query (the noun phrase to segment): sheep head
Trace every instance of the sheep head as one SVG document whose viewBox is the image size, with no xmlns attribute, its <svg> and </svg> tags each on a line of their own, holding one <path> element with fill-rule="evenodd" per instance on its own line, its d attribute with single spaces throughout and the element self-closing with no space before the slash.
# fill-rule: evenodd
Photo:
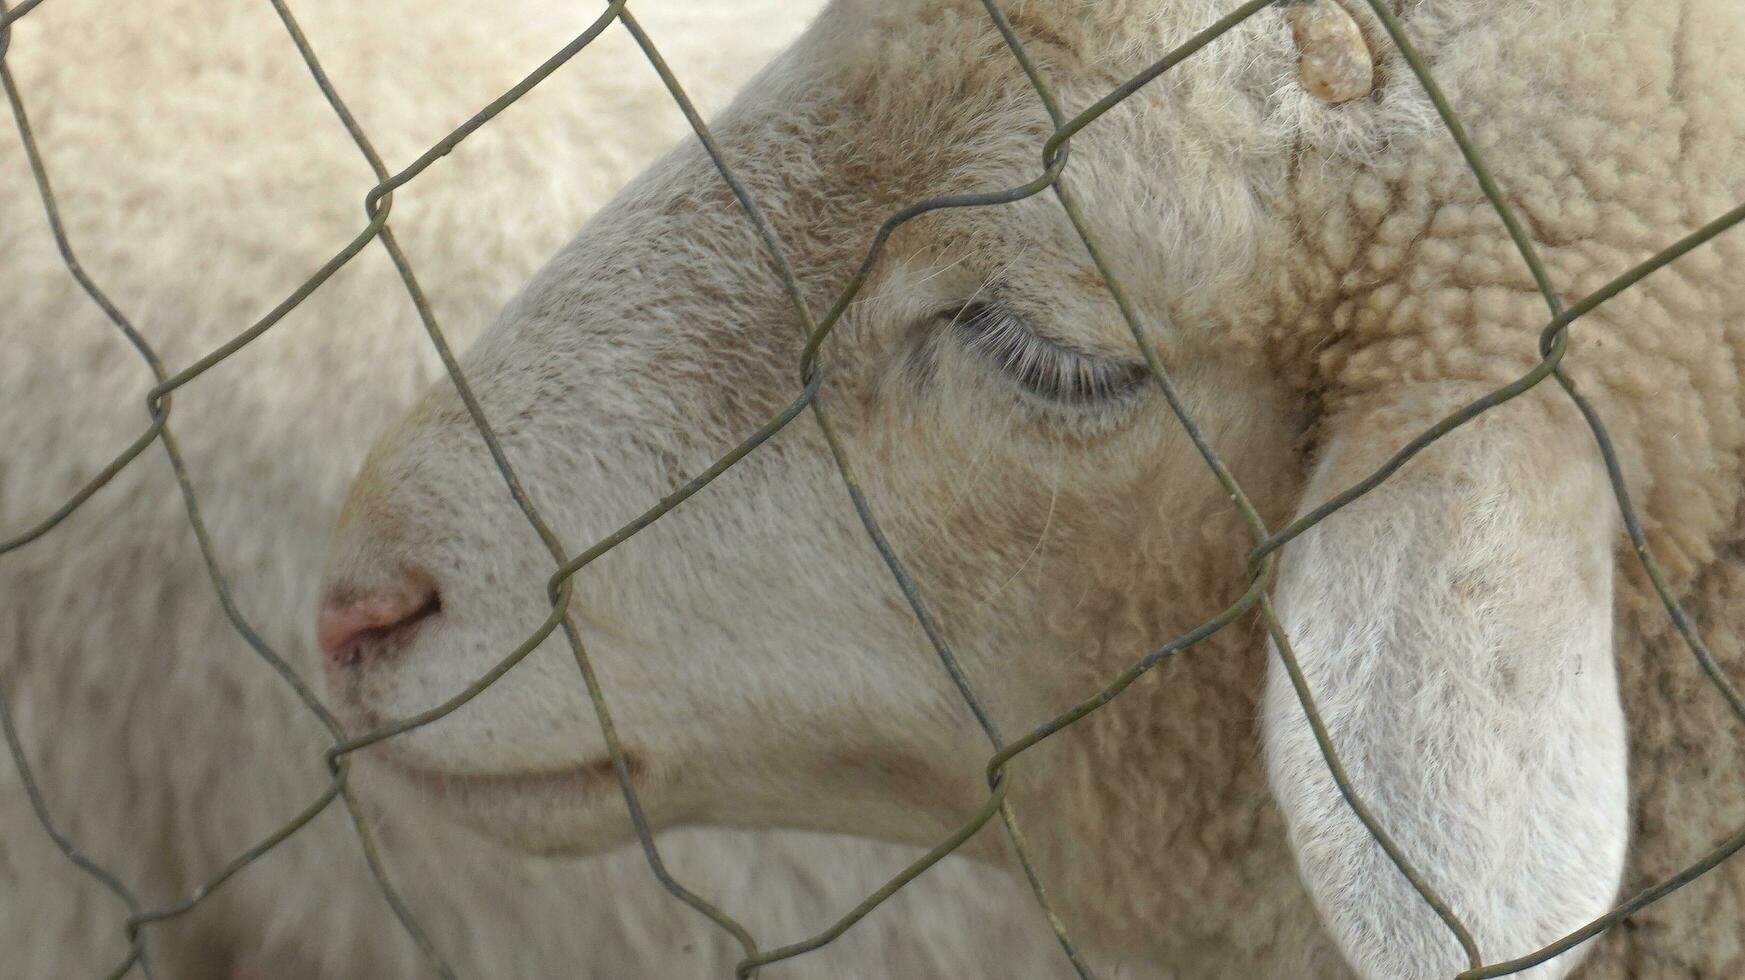
<svg viewBox="0 0 1745 980">
<path fill-rule="evenodd" d="M 995 723 L 1010 736 L 1057 714 L 1150 648 L 1217 614 L 1245 589 L 1248 531 L 1159 391 L 1123 314 L 1060 202 L 1046 192 L 1000 206 L 936 210 L 899 228 L 822 349 L 818 408 L 929 614 Z M 1583 525 L 1496 479 L 1563 418 L 1546 408 L 1542 426 L 1480 428 L 1424 462 L 1428 474 L 1352 513 L 1349 535 L 1313 533 L 1283 559 L 1281 612 L 1306 637 L 1298 654 L 1400 836 L 1443 856 L 1439 879 L 1505 953 L 1603 909 L 1623 859 L 1622 736 L 1604 619 L 1611 580 L 1597 573 L 1569 615 L 1538 616 L 1508 584 L 1567 560 L 1603 568 L 1607 523 L 1591 473 L 1545 475 L 1539 485 Z M 987 739 L 866 533 L 820 425 L 802 415 L 705 489 L 577 573 L 570 610 L 611 709 L 643 807 L 656 827 L 693 822 L 818 828 L 933 844 L 983 800 Z M 1291 11 L 1265 11 L 1074 136 L 1065 182 L 1188 411 L 1271 525 L 1307 506 L 1465 389 L 1456 382 L 1407 394 L 1403 410 L 1375 390 L 1331 390 L 1314 354 L 1335 337 L 1330 308 L 1358 241 L 1389 217 L 1360 194 L 1378 153 L 1434 132 L 1419 93 L 1377 88 L 1356 24 Z M 762 239 L 700 145 L 683 145 L 632 184 L 530 282 L 461 364 L 523 487 L 571 555 L 612 533 L 741 442 L 801 394 L 803 330 Z M 1169 851 L 1236 893 L 1261 879 L 1285 908 L 1304 884 L 1336 939 L 1369 976 L 1442 976 L 1460 954 L 1369 842 L 1327 781 L 1282 674 L 1263 694 L 1266 644 L 1254 630 L 1231 629 L 1170 679 L 1045 744 L 1017 768 L 1017 798 L 1052 823 L 1116 839 L 1166 812 L 1206 832 Z M 842 0 L 713 125 L 725 159 L 770 221 L 814 313 L 831 306 L 886 216 L 922 198 L 1016 187 L 1036 178 L 1052 122 L 979 3 Z M 553 557 L 508 494 L 463 402 L 445 381 L 384 435 L 359 476 L 335 537 L 325 629 L 334 699 L 359 728 L 417 713 L 479 678 L 546 618 Z M 471 702 L 375 752 L 481 830 L 533 850 L 583 853 L 627 840 L 631 830 L 592 705 L 560 633 Z M 1225 11 L 1196 3 L 1102 5 L 1061 15 L 1045 4 L 1012 4 L 1012 21 L 1070 113 Z M 1472 715 L 1407 710 L 1400 699 L 1474 650 L 1491 658 L 1516 635 L 1532 637 L 1560 669 L 1504 671 L 1508 683 L 1437 689 Z M 1041 844 L 1069 893 L 1095 894 L 1113 859 L 1061 832 Z M 1176 916 L 1213 929 L 1220 903 L 1167 912 L 1134 898 L 1154 949 Z M 1497 783 L 1501 760 L 1592 777 L 1582 786 Z M 1494 872 L 1509 861 L 1556 861 L 1553 895 Z M 1279 819 L 1254 756 L 1254 713 L 1263 711 Z M 1387 589 L 1361 573 L 1372 552 L 1415 587 Z M 1436 817 L 1448 805 L 1492 811 L 1446 836 Z M 1452 577 L 1472 594 L 1454 608 L 1418 599 Z M 1573 734 L 1523 756 L 1518 743 L 1564 721 Z M 1580 855 L 1544 845 L 1572 825 L 1593 841 Z M 1421 755 L 1362 752 L 1391 731 Z M 1086 778 L 1144 786 L 1113 792 Z"/>
<path fill-rule="evenodd" d="M 838 431 L 871 505 L 992 711 L 1014 728 L 1058 705 L 1086 654 L 1073 606 L 1110 588 L 1179 591 L 1213 525 L 1237 534 L 1221 492 L 1159 400 L 1128 328 L 1059 204 L 1044 194 L 1008 206 L 938 211 L 901 227 L 823 349 L 820 406 Z M 927 839 L 977 803 L 987 745 L 863 530 L 815 422 L 802 416 L 703 491 L 576 576 L 574 612 L 658 818 L 790 822 Z M 803 331 L 762 241 L 700 145 L 684 145 L 629 187 L 529 284 L 461 363 L 524 486 L 571 552 L 608 535 L 756 430 L 800 394 Z M 712 128 L 727 161 L 776 229 L 812 310 L 822 312 L 855 269 L 883 217 L 922 197 L 1021 185 L 1038 174 L 1050 120 L 979 4 L 837 5 Z M 462 688 L 545 619 L 552 559 L 513 503 L 453 386 L 440 384 L 381 440 L 359 477 L 339 528 L 330 579 L 342 600 L 387 596 L 387 615 L 356 602 L 358 630 L 418 609 L 436 613 L 369 652 L 338 626 L 340 700 L 379 721 L 410 714 Z M 1243 390 L 1250 410 L 1209 423 L 1259 487 L 1289 460 L 1298 420 L 1259 374 L 1253 334 L 1271 300 L 1254 287 L 1267 210 L 1250 161 L 1263 152 L 1254 122 L 1219 133 L 1203 120 L 1141 106 L 1118 111 L 1073 147 L 1089 177 L 1078 191 L 1148 324 L 1160 331 L 1192 404 L 1208 408 Z M 575 773 L 588 792 L 539 792 L 552 823 L 522 830 L 553 848 L 619 837 L 623 819 L 590 704 L 560 636 L 454 716 L 385 747 L 409 768 L 445 773 L 461 797 L 498 772 Z M 1058 78 L 1063 96 L 1082 104 L 1108 86 L 1072 38 L 1020 16 L 1040 59 L 1074 67 Z M 1105 567 L 1134 540 L 1182 557 L 1167 568 Z M 1240 548 L 1220 548 L 1228 580 L 1239 584 Z"/>
</svg>

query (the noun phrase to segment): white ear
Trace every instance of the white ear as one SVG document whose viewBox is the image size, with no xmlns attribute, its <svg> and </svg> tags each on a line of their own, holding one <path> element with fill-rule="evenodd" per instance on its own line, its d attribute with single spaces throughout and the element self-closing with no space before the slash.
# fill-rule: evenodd
<svg viewBox="0 0 1745 980">
<path fill-rule="evenodd" d="M 1546 405 L 1527 397 L 1455 431 L 1371 492 L 1283 548 L 1276 594 L 1278 615 L 1355 790 L 1424 878 L 1470 929 L 1487 964 L 1525 955 L 1607 911 L 1619 885 L 1628 829 L 1625 733 L 1612 654 L 1614 506 L 1602 466 L 1580 429 L 1553 425 Z M 1449 931 L 1414 891 L 1342 799 L 1317 746 L 1294 688 L 1274 648 L 1262 709 L 1268 772 L 1305 883 L 1327 928 L 1365 980 L 1447 980 L 1470 965 Z M 1397 411 L 1350 413 L 1331 426 L 1303 505 L 1304 512 L 1364 477 L 1435 414 Z M 1564 977 L 1583 955 L 1578 950 L 1520 976 L 1542 980 Z"/>
</svg>

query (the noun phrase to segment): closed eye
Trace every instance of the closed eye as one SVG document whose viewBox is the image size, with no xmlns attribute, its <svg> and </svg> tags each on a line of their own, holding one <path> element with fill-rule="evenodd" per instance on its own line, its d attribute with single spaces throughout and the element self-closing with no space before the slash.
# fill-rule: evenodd
<svg viewBox="0 0 1745 980">
<path fill-rule="evenodd" d="M 1133 393 L 1146 379 L 1149 373 L 1145 365 L 1083 352 L 1037 336 L 1018 315 L 995 304 L 975 303 L 942 315 L 963 338 L 967 348 L 992 362 L 1008 377 L 1034 395 L 1054 401 L 1071 404 L 1089 404 L 1116 399 Z"/>
</svg>

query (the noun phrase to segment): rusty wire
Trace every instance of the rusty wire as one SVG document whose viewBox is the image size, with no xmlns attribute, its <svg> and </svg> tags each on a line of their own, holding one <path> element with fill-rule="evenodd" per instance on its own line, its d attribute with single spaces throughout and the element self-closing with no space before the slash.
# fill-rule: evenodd
<svg viewBox="0 0 1745 980">
<path fill-rule="evenodd" d="M 234 628 L 328 730 L 334 741 L 324 757 L 329 782 L 314 800 L 179 901 L 148 910 L 118 877 L 85 855 L 57 824 L 40 792 L 1 691 L 0 727 L 36 818 L 66 859 L 125 904 L 128 954 L 108 975 L 116 980 L 134 971 L 153 976 L 145 939 L 148 926 L 186 913 L 278 844 L 297 833 L 336 800 L 344 801 L 370 870 L 401 925 L 442 977 L 456 976 L 389 880 L 347 781 L 349 754 L 444 717 L 489 687 L 561 627 L 596 711 L 627 809 L 650 868 L 662 886 L 737 938 L 746 953 L 734 972 L 739 977 L 828 944 L 1000 814 L 1016 856 L 1071 966 L 1083 979 L 1092 977 L 1049 899 L 1007 798 L 1009 761 L 1112 701 L 1145 672 L 1251 613 L 1258 615 L 1282 660 L 1331 774 L 1347 803 L 1412 887 L 1445 924 L 1471 964 L 1456 980 L 1478 980 L 1518 973 L 1573 948 L 1692 881 L 1745 847 L 1745 827 L 1686 867 L 1566 936 L 1514 960 L 1487 963 L 1467 928 L 1364 804 L 1347 777 L 1267 593 L 1279 549 L 1377 486 L 1425 448 L 1470 420 L 1554 378 L 1586 420 L 1603 461 L 1633 550 L 1689 651 L 1734 714 L 1745 722 L 1745 699 L 1715 661 L 1650 552 L 1605 425 L 1560 366 L 1575 322 L 1639 281 L 1745 220 L 1743 203 L 1566 307 L 1503 191 L 1392 11 L 1382 0 L 1365 0 L 1434 106 L 1550 310 L 1534 369 L 1432 424 L 1368 476 L 1275 532 L 1265 523 L 1186 408 L 1065 180 L 1072 138 L 1113 107 L 1268 6 L 1294 0 L 1247 0 L 1069 119 L 996 0 L 981 2 L 1053 124 L 1035 178 L 1014 187 L 926 199 L 897 211 L 878 227 L 859 266 L 820 318 L 806 304 L 779 237 L 724 157 L 679 82 L 622 0 L 615 0 L 577 37 L 399 172 L 391 174 L 326 74 L 285 0 L 268 0 L 328 104 L 377 177 L 363 198 L 366 223 L 354 238 L 261 319 L 175 375 L 169 374 L 148 341 L 81 268 L 60 220 L 56 199 L 19 91 L 6 64 L 13 24 L 44 1 L 26 0 L 11 9 L 0 0 L 0 77 L 55 243 L 72 278 L 138 352 L 156 381 L 147 399 L 148 424 L 132 443 L 40 522 L 0 540 L 0 556 L 45 537 L 154 443 L 163 445 L 216 594 Z M 819 349 L 866 282 L 891 233 L 909 220 L 936 210 L 1001 205 L 1053 191 L 1132 333 L 1162 397 L 1253 534 L 1246 590 L 1229 608 L 1135 661 L 1100 690 L 1018 738 L 1006 740 L 986 711 L 861 491 L 850 456 L 816 396 L 825 378 Z M 573 575 L 694 495 L 809 409 L 820 427 L 855 511 L 947 673 L 994 748 L 986 766 L 989 794 L 974 817 L 819 934 L 765 951 L 732 917 L 678 882 L 666 868 L 632 783 L 608 703 L 567 609 Z M 393 194 L 567 62 L 615 22 L 628 31 L 648 59 L 760 237 L 806 337 L 790 404 L 720 458 L 621 528 L 579 553 L 570 552 L 529 498 L 443 335 L 389 223 Z M 550 612 L 538 629 L 462 691 L 427 711 L 349 738 L 293 669 L 259 636 L 236 605 L 201 518 L 199 498 L 169 426 L 172 392 L 261 336 L 374 240 L 387 251 L 430 339 L 514 501 L 553 557 L 547 590 Z"/>
</svg>

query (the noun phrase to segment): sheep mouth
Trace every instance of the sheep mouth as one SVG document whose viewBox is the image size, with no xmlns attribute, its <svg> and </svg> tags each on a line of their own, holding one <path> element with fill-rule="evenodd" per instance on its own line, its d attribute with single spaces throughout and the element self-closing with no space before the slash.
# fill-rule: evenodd
<svg viewBox="0 0 1745 980">
<path fill-rule="evenodd" d="M 602 755 L 576 765 L 545 769 L 488 773 L 443 771 L 418 764 L 391 750 L 380 754 L 381 759 L 400 777 L 428 795 L 460 802 L 481 798 L 521 797 L 554 801 L 589 799 L 616 790 L 619 784 L 617 766 L 610 755 Z M 644 777 L 647 768 L 642 753 L 627 746 L 622 753 L 626 775 L 633 784 Z"/>
</svg>

